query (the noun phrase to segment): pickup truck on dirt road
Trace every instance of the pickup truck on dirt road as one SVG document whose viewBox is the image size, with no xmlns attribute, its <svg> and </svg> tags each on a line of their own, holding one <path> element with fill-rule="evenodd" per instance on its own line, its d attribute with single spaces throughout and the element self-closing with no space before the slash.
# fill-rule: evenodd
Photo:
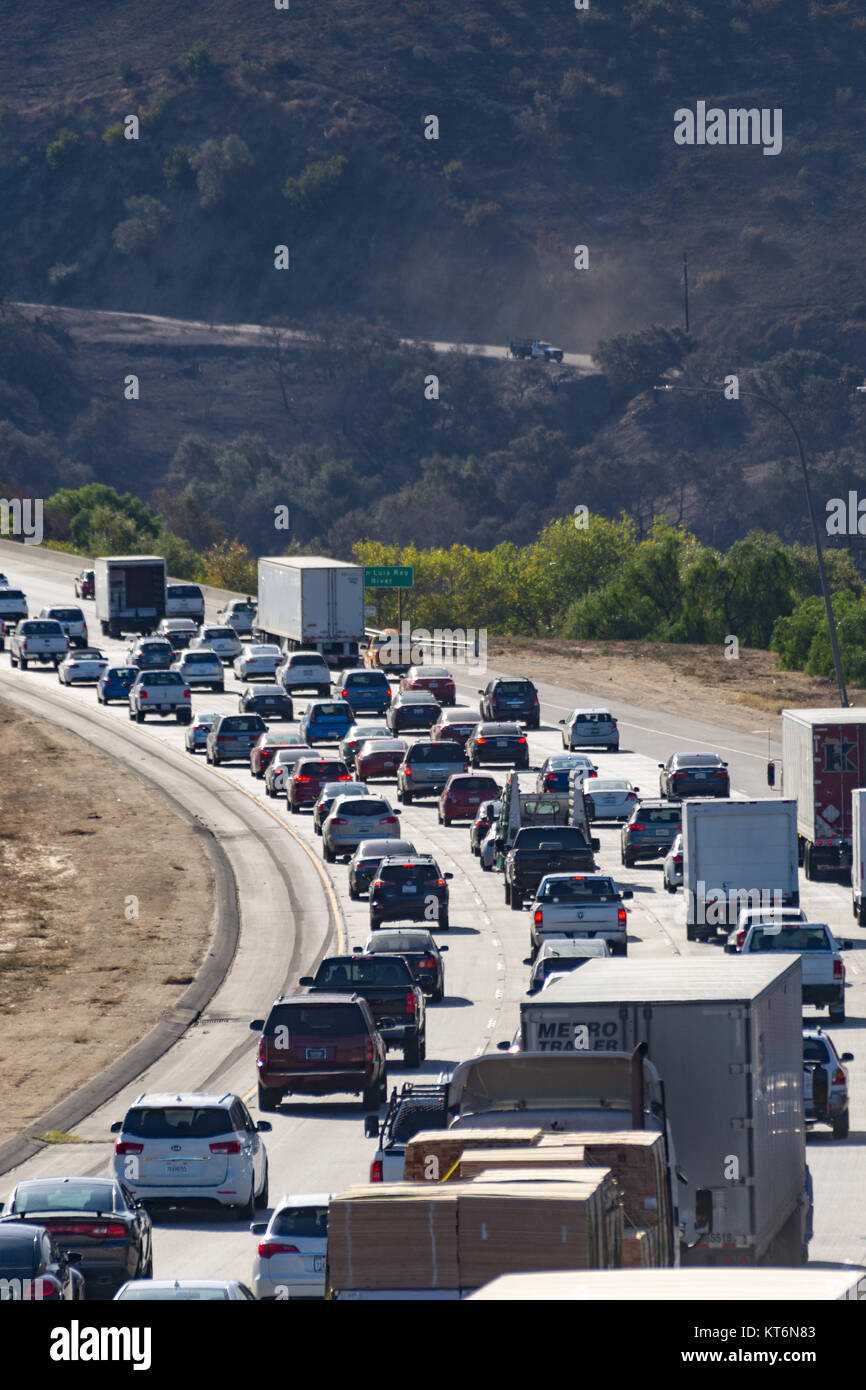
<svg viewBox="0 0 866 1390">
<path fill-rule="evenodd" d="M 845 967 L 840 952 L 851 948 L 852 943 L 847 940 L 837 942 L 827 923 L 761 924 L 750 927 L 739 953 L 744 956 L 771 953 L 781 955 L 785 953 L 800 955 L 802 967 L 802 987 L 803 1003 L 821 1007 L 828 1006 L 830 1019 L 842 1021 L 845 1017 Z"/>
<path fill-rule="evenodd" d="M 403 956 L 383 954 L 357 954 L 325 958 L 319 966 L 315 976 L 302 976 L 299 982 L 301 986 L 306 986 L 311 994 L 317 992 L 354 994 L 367 1001 L 378 1029 L 388 1047 L 401 1047 L 407 1067 L 417 1067 L 424 1060 L 426 1052 L 426 1016 L 423 990 L 416 982 Z"/>
<path fill-rule="evenodd" d="M 545 876 L 539 886 L 532 908 L 531 947 L 534 955 L 544 941 L 554 937 L 606 941 L 613 955 L 627 955 L 627 913 L 623 900 L 633 896 L 632 889 L 620 889 L 610 876 L 602 874 L 580 874 L 558 873 Z"/>
</svg>

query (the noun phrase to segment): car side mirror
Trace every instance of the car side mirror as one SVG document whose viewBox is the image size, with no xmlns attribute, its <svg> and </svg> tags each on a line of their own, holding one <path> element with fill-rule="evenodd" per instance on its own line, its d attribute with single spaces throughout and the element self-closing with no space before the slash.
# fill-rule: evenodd
<svg viewBox="0 0 866 1390">
<path fill-rule="evenodd" d="M 83 1254 L 81 1252 L 73 1250 L 63 1251 L 62 1258 L 65 1263 L 71 1265 L 75 1265 L 81 1262 L 83 1258 Z"/>
<path fill-rule="evenodd" d="M 565 725 L 566 721 L 567 720 L 561 719 L 557 722 L 561 725 Z"/>
<path fill-rule="evenodd" d="M 110 1133 L 117 1133 L 121 1131 L 123 1122 L 122 1121 L 118 1121 L 113 1123 L 110 1127 Z"/>
<path fill-rule="evenodd" d="M 598 852 L 600 849 L 600 839 L 596 837 L 593 837 L 590 842 L 590 845 L 593 852 Z"/>
<path fill-rule="evenodd" d="M 483 693 L 485 692 L 481 689 L 478 689 L 477 693 L 481 695 L 485 694 Z"/>
<path fill-rule="evenodd" d="M 634 785 L 633 790 L 637 794 L 640 790 L 640 788 Z"/>
<path fill-rule="evenodd" d="M 443 876 L 447 881 L 453 879 L 453 872 L 445 872 Z"/>
<path fill-rule="evenodd" d="M 532 957 L 526 957 L 522 959 L 522 964 L 528 966 L 532 964 Z"/>
<path fill-rule="evenodd" d="M 249 1229 L 250 1233 L 259 1236 L 266 1234 L 268 1222 L 254 1222 L 250 1224 Z"/>
<path fill-rule="evenodd" d="M 634 894 L 632 888 L 624 888 L 620 890 L 620 896 L 624 899 L 629 899 L 633 898 Z"/>
<path fill-rule="evenodd" d="M 853 949 L 853 944 L 852 940 L 848 939 L 843 939 L 838 943 L 841 950 L 848 951 Z"/>
<path fill-rule="evenodd" d="M 250 1030 L 257 1032 L 261 1032 L 264 1028 L 265 1023 L 265 1019 L 256 1019 L 251 1021 L 249 1025 Z"/>
<path fill-rule="evenodd" d="M 306 975 L 299 978 L 299 985 L 304 986 L 310 986 L 314 984 L 314 976 Z"/>
<path fill-rule="evenodd" d="M 367 1114 L 364 1119 L 364 1128 L 365 1138 L 372 1139 L 378 1138 L 379 1130 L 379 1119 L 377 1114 Z"/>
<path fill-rule="evenodd" d="M 449 951 L 449 948 L 447 944 L 443 944 L 438 947 L 440 954 Z"/>
<path fill-rule="evenodd" d="M 273 1127 L 271 1122 L 263 1120 L 256 1123 L 256 1131 L 265 1133 L 267 1132 L 271 1132 Z"/>
<path fill-rule="evenodd" d="M 854 1061 L 854 1054 L 849 1051 L 845 1052 L 841 1055 L 841 1061 L 843 1062 Z"/>
<path fill-rule="evenodd" d="M 663 770 L 665 765 L 663 764 L 665 763 L 658 763 L 658 767 Z"/>
<path fill-rule="evenodd" d="M 503 1052 L 507 1052 L 511 1046 L 511 1042 L 508 1040 L 501 1040 L 496 1045 L 497 1050 Z"/>
</svg>

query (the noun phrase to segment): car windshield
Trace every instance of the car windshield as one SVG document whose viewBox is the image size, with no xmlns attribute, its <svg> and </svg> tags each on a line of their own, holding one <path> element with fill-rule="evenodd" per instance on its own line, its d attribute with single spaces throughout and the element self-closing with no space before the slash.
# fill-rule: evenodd
<svg viewBox="0 0 866 1390">
<path fill-rule="evenodd" d="M 30 1232 L 18 1232 L 11 1238 L 5 1234 L 0 1239 L 0 1270 L 21 1272 L 26 1276 L 36 1268 L 36 1253 L 37 1247 L 31 1228 Z"/>
<path fill-rule="evenodd" d="M 80 608 L 52 608 L 49 616 L 58 621 L 65 622 L 85 622 L 84 616 Z"/>
<path fill-rule="evenodd" d="M 266 657 L 281 656 L 280 648 L 273 644 L 265 644 L 250 647 L 246 655 Z"/>
<path fill-rule="evenodd" d="M 215 653 L 200 649 L 199 650 L 186 652 L 181 659 L 181 664 L 185 665 L 194 664 L 212 664 L 218 660 Z"/>
<path fill-rule="evenodd" d="M 70 654 L 69 660 L 73 661 L 92 660 L 105 660 L 103 653 L 98 649 L 92 649 L 84 648 Z"/>
<path fill-rule="evenodd" d="M 593 793 L 598 792 L 619 792 L 626 793 L 631 789 L 628 781 L 620 779 L 605 779 L 595 778 L 588 781 L 589 788 Z"/>
<path fill-rule="evenodd" d="M 400 703 L 406 705 L 413 705 L 436 706 L 437 703 L 433 694 L 427 691 L 413 691 L 404 691 L 400 697 Z"/>
<path fill-rule="evenodd" d="M 236 640 L 236 635 L 234 631 L 231 627 L 210 627 L 202 629 L 200 635 L 202 639 L 212 640 L 225 639 Z"/>
<path fill-rule="evenodd" d="M 213 1287 L 198 1286 L 194 1287 L 162 1287 L 154 1285 L 151 1280 L 143 1280 L 140 1286 L 126 1287 L 118 1297 L 122 1301 L 229 1301 L 227 1289 L 221 1286 Z"/>
<path fill-rule="evenodd" d="M 282 1208 L 274 1214 L 268 1232 L 271 1236 L 320 1238 L 324 1239 L 327 1235 L 328 1215 L 328 1207 L 288 1206 Z"/>
<path fill-rule="evenodd" d="M 318 718 L 337 717 L 351 717 L 351 710 L 349 705 L 344 702 L 328 702 L 313 706 L 309 712 L 309 717 L 316 719 Z"/>
<path fill-rule="evenodd" d="M 414 678 L 425 678 L 450 679 L 450 673 L 443 667 L 424 667 L 416 668 L 414 672 Z"/>
<path fill-rule="evenodd" d="M 823 1064 L 832 1060 L 829 1054 L 829 1049 L 824 1040 L 813 1038 L 804 1038 L 804 1051 L 803 1058 L 804 1062 L 811 1062 Z"/>
<path fill-rule="evenodd" d="M 576 722 L 582 725 L 587 724 L 592 725 L 611 722 L 611 717 L 609 713 L 597 712 L 575 712 L 573 717 Z"/>
<path fill-rule="evenodd" d="M 543 979 L 547 979 L 550 974 L 570 972 L 583 964 L 593 956 L 565 956 L 546 958 L 541 964 L 539 975 Z"/>
<path fill-rule="evenodd" d="M 61 1211 L 110 1212 L 115 1211 L 114 1188 L 112 1182 L 96 1180 L 78 1183 L 66 1183 L 48 1179 L 29 1181 L 22 1185 L 17 1192 L 14 1207 L 16 1213 Z"/>
<path fill-rule="evenodd" d="M 327 777 L 329 773 L 336 777 L 344 775 L 347 771 L 344 764 L 335 760 L 324 760 L 320 761 L 306 760 L 298 763 L 296 768 L 299 776 Z"/>
<path fill-rule="evenodd" d="M 127 667 L 119 667 L 111 668 L 105 673 L 107 677 L 119 680 L 135 680 L 139 673 L 138 668 L 126 666 Z"/>
<path fill-rule="evenodd" d="M 267 727 L 261 717 L 256 715 L 248 716 L 227 716 L 220 722 L 219 733 L 252 732 L 261 733 L 266 731 Z"/>
<path fill-rule="evenodd" d="M 289 668 L 313 666 L 327 668 L 323 658 L 317 654 L 297 654 L 291 657 L 288 662 Z"/>
<path fill-rule="evenodd" d="M 360 817 L 385 816 L 394 814 L 386 801 L 374 799 L 356 799 L 342 802 L 337 811 L 337 815 L 343 815 Z"/>
<path fill-rule="evenodd" d="M 763 951 L 792 952 L 832 952 L 832 946 L 827 931 L 822 927 L 754 927 L 751 949 Z"/>
<path fill-rule="evenodd" d="M 357 985 L 403 986 L 411 987 L 413 980 L 408 966 L 402 957 L 393 956 L 369 957 L 346 957 L 323 961 L 316 976 L 316 987 L 344 987 L 348 984 Z"/>
<path fill-rule="evenodd" d="M 378 930 L 367 948 L 368 953 L 384 953 L 403 954 L 408 951 L 414 953 L 426 953 L 435 949 L 432 937 L 428 932 L 405 932 L 391 933 Z"/>
<path fill-rule="evenodd" d="M 590 878 L 578 876 L 562 879 L 548 879 L 539 890 L 538 901 L 552 903 L 599 903 L 610 902 L 619 897 L 615 884 L 610 878 Z"/>
<path fill-rule="evenodd" d="M 362 743 L 359 750 L 360 756 L 366 756 L 372 753 L 387 751 L 388 752 L 399 752 L 403 751 L 404 746 L 401 741 L 392 739 L 384 739 L 379 739 L 367 740 Z"/>
<path fill-rule="evenodd" d="M 310 1034 L 334 1037 L 343 1037 L 367 1032 L 367 1028 L 361 1011 L 356 1004 L 279 1004 L 274 1007 L 267 1021 L 265 1032 L 268 1036 L 274 1035 L 279 1027 L 287 1030 L 289 1039 L 295 1034 L 304 1035 Z"/>
<path fill-rule="evenodd" d="M 705 753 L 707 754 L 682 754 L 676 755 L 674 761 L 677 767 L 700 767 L 719 766 L 721 761 L 717 754 Z"/>
<path fill-rule="evenodd" d="M 567 849 L 586 848 L 586 842 L 579 827 L 557 826 L 548 828 L 536 827 L 527 827 L 519 830 L 514 843 L 514 848 L 521 850 L 548 849 L 552 851 Z"/>
<path fill-rule="evenodd" d="M 511 696 L 521 696 L 528 695 L 532 693 L 533 688 L 529 682 L 520 680 L 512 680 L 499 682 L 494 693 L 498 695 Z"/>
<path fill-rule="evenodd" d="M 214 1107 L 172 1106 L 168 1107 L 133 1107 L 127 1114 L 122 1126 L 122 1132 L 139 1138 L 160 1139 L 193 1138 L 207 1139 L 231 1132 L 232 1126 L 228 1110 Z"/>
<path fill-rule="evenodd" d="M 21 634 L 49 635 L 62 636 L 62 630 L 59 626 L 59 621 L 55 620 L 35 620 L 22 624 L 19 630 Z"/>
<path fill-rule="evenodd" d="M 462 767 L 467 760 L 462 748 L 452 742 L 432 743 L 416 744 L 408 751 L 407 760 L 410 764 L 431 763 L 459 763 Z"/>
<path fill-rule="evenodd" d="M 0 595 L 0 600 L 6 601 L 11 600 L 19 600 L 23 601 L 25 597 L 23 591 L 6 587 Z"/>
<path fill-rule="evenodd" d="M 437 883 L 440 876 L 438 868 L 435 864 L 426 864 L 402 864 L 382 865 L 379 870 L 379 878 L 385 883 L 414 884 L 419 886 Z"/>
<path fill-rule="evenodd" d="M 651 808 L 641 807 L 634 813 L 641 821 L 652 824 L 679 825 L 683 815 L 679 808 Z"/>
<path fill-rule="evenodd" d="M 388 687 L 387 677 L 381 672 L 352 671 L 347 673 L 343 677 L 343 684 L 354 686 L 363 686 L 383 688 Z"/>
<path fill-rule="evenodd" d="M 155 672 L 145 672 L 140 674 L 139 683 L 140 686 L 148 685 L 155 686 L 170 686 L 183 685 L 183 680 L 179 673 L 168 671 L 159 671 Z"/>
<path fill-rule="evenodd" d="M 167 597 L 174 599 L 185 599 L 190 598 L 201 599 L 202 596 L 201 591 L 197 586 L 177 584 L 167 586 Z"/>
</svg>

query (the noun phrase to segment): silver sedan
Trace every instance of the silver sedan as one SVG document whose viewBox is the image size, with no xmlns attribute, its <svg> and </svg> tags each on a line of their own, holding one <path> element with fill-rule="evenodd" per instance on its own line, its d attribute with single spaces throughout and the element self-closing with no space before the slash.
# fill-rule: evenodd
<svg viewBox="0 0 866 1390">
<path fill-rule="evenodd" d="M 396 838 L 400 836 L 399 819 L 386 799 L 373 796 L 346 795 L 335 800 L 322 826 L 323 856 L 326 862 L 333 862 L 339 856 L 349 859 L 361 841 L 379 838 Z"/>
<path fill-rule="evenodd" d="M 277 668 L 283 662 L 283 654 L 277 644 L 247 644 L 233 662 L 233 669 L 237 678 L 246 683 L 252 679 L 275 678 Z"/>
<path fill-rule="evenodd" d="M 618 820 L 627 821 L 637 805 L 639 789 L 626 779 L 618 778 L 593 777 L 584 780 L 583 787 L 590 819 L 601 822 Z"/>
<path fill-rule="evenodd" d="M 290 775 L 295 764 L 302 757 L 314 756 L 313 750 L 303 743 L 298 743 L 298 745 L 280 749 L 269 762 L 265 774 L 265 791 L 267 796 L 273 798 L 285 793 L 286 788 L 285 781 L 286 775 Z"/>
<path fill-rule="evenodd" d="M 99 649 L 86 647 L 70 651 L 58 667 L 58 681 L 66 686 L 82 682 L 97 682 L 110 663 Z"/>
</svg>

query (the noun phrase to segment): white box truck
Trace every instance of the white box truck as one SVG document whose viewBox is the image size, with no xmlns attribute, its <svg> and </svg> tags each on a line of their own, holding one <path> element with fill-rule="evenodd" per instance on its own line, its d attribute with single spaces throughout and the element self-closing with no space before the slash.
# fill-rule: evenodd
<svg viewBox="0 0 866 1390">
<path fill-rule="evenodd" d="M 119 637 L 126 631 L 148 634 L 155 631 L 159 623 L 166 615 L 166 560 L 162 556 L 134 555 L 96 558 L 94 562 L 94 595 L 96 616 L 104 636 Z"/>
<path fill-rule="evenodd" d="M 782 711 L 782 794 L 797 801 L 800 862 L 808 879 L 827 878 L 838 880 L 840 871 L 847 874 L 852 862 L 851 792 L 866 785 L 866 707 L 786 709 Z M 768 781 L 774 786 L 776 766 L 772 761 L 768 766 Z"/>
<path fill-rule="evenodd" d="M 806 1165 L 803 1092 L 802 991 L 800 958 L 776 959 L 755 956 L 666 960 L 590 960 L 533 999 L 521 1003 L 521 1041 L 526 1052 L 624 1052 L 645 1043 L 664 1087 L 667 1115 L 694 1218 L 695 1241 L 680 1248 L 681 1264 L 761 1264 L 798 1265 L 806 1261 L 812 1223 L 811 1182 Z"/>
<path fill-rule="evenodd" d="M 863 821 L 866 816 L 866 789 L 855 789 L 852 793 L 852 862 L 851 871 L 853 906 L 853 914 L 859 925 L 866 925 L 866 826 Z"/>
<path fill-rule="evenodd" d="M 364 570 L 361 566 L 318 556 L 293 557 L 263 557 L 258 561 L 258 609 L 254 632 L 256 640 L 278 642 L 284 651 L 318 651 L 333 670 L 360 665 L 359 648 L 364 638 Z"/>
<path fill-rule="evenodd" d="M 796 801 L 768 798 L 758 800 L 690 799 L 683 802 L 683 884 L 685 900 L 687 937 L 689 941 L 713 939 L 721 928 L 727 934 L 737 925 L 742 908 L 796 907 L 799 903 L 797 832 L 797 808 Z"/>
</svg>

